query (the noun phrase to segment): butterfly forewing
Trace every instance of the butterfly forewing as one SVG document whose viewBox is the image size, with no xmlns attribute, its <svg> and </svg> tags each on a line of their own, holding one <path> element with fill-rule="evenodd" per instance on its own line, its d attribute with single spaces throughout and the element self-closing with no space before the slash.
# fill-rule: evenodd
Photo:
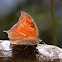
<svg viewBox="0 0 62 62">
<path fill-rule="evenodd" d="M 8 30 L 7 34 L 8 32 L 8 36 L 10 40 L 15 40 L 22 39 L 30 37 L 38 37 L 38 31 L 37 27 L 35 23 L 29 14 L 26 13 L 22 11 L 21 13 L 21 17 L 20 17 L 18 22 L 9 30 Z"/>
</svg>

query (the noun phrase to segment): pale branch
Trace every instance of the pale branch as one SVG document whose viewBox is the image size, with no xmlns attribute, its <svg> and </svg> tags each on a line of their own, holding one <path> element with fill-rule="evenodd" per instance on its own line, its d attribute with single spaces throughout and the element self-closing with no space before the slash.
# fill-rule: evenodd
<svg viewBox="0 0 62 62">
<path fill-rule="evenodd" d="M 56 46 L 52 45 L 42 44 L 38 44 L 35 50 L 34 51 L 36 50 L 37 54 L 36 52 L 36 57 L 38 61 L 39 62 L 62 62 L 62 49 Z M 13 57 L 11 56 L 15 54 L 11 53 L 13 52 L 12 47 L 11 49 L 10 45 L 11 47 L 10 42 L 9 40 L 0 40 L 0 57 Z M 26 53 L 26 50 L 25 51 Z M 17 51 L 16 50 L 16 52 L 17 52 Z M 33 53 L 34 53 L 34 52 L 33 51 Z"/>
<path fill-rule="evenodd" d="M 39 62 L 62 62 L 62 49 L 56 46 L 52 45 L 42 44 L 38 44 L 36 48 L 38 53 L 37 52 L 36 56 Z"/>
</svg>

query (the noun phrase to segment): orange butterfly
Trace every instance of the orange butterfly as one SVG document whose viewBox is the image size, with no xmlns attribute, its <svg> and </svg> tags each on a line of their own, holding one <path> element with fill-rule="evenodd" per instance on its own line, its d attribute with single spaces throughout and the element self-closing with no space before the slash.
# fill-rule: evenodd
<svg viewBox="0 0 62 62">
<path fill-rule="evenodd" d="M 21 15 L 18 22 L 9 30 L 7 31 L 3 31 L 6 32 L 8 35 L 9 40 L 10 39 L 11 44 L 22 45 L 35 45 L 39 43 L 40 41 L 39 37 L 38 39 L 39 32 L 38 34 L 38 29 L 34 21 L 31 17 L 30 15 L 25 12 L 21 11 Z"/>
</svg>

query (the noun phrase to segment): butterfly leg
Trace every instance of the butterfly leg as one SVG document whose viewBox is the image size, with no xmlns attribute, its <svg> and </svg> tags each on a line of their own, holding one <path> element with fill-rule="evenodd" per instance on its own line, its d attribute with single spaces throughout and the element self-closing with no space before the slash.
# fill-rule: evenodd
<svg viewBox="0 0 62 62">
<path fill-rule="evenodd" d="M 41 40 L 38 40 L 44 44 L 47 44 Z"/>
<path fill-rule="evenodd" d="M 28 46 L 28 45 L 23 49 L 25 50 Z"/>
</svg>

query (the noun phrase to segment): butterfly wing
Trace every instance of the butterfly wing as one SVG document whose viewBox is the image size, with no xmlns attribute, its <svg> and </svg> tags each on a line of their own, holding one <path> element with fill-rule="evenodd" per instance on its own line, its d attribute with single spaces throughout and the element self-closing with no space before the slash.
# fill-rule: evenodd
<svg viewBox="0 0 62 62">
<path fill-rule="evenodd" d="M 26 38 L 21 40 L 17 40 L 13 41 L 15 40 L 11 41 L 13 40 L 9 41 L 12 43 L 10 44 L 19 45 L 35 45 L 41 42 L 40 40 L 39 42 L 40 39 L 36 37 L 28 37 L 30 38 Z"/>
<path fill-rule="evenodd" d="M 24 13 L 22 10 L 21 15 L 18 22 L 9 30 L 5 32 L 9 33 L 8 34 L 8 38 L 11 40 L 16 40 L 23 39 L 31 37 L 38 37 L 38 30 L 36 25 L 34 21 L 31 17 L 30 15 L 25 12 Z"/>
</svg>

